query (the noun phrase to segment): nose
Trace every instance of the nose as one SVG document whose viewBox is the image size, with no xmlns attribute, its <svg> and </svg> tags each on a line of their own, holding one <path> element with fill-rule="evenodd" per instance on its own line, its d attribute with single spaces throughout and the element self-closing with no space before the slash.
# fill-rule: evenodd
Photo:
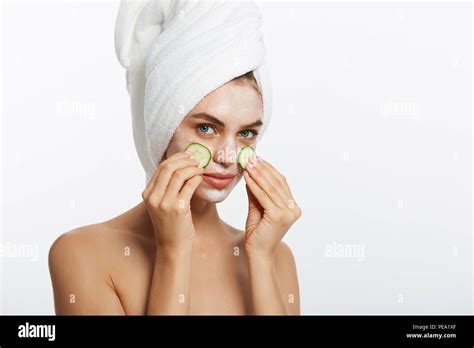
<svg viewBox="0 0 474 348">
<path fill-rule="evenodd" d="M 235 163 L 236 163 L 236 146 L 235 141 L 230 137 L 223 142 L 218 145 L 214 152 L 213 161 L 227 167 Z"/>
</svg>

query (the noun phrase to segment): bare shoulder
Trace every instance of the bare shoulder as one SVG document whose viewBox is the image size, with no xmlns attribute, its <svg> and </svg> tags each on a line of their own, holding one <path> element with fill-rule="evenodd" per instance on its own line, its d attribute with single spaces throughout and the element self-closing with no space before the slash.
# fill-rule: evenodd
<svg viewBox="0 0 474 348">
<path fill-rule="evenodd" d="M 123 309 L 113 287 L 109 273 L 110 263 L 109 259 L 111 235 L 109 229 L 106 224 L 100 223 L 77 228 L 62 234 L 53 243 L 49 251 L 48 262 L 54 295 L 56 314 L 123 314 Z"/>
<path fill-rule="evenodd" d="M 102 229 L 100 224 L 94 224 L 81 227 L 71 230 L 62 234 L 55 240 L 50 249 L 50 255 L 62 254 L 65 251 L 72 251 L 75 245 L 77 247 L 85 246 L 88 244 L 94 245 L 94 241 L 98 239 L 98 232 Z"/>
<path fill-rule="evenodd" d="M 281 241 L 275 250 L 274 259 L 274 264 L 275 274 L 288 314 L 295 315 L 300 315 L 300 299 L 298 279 L 296 264 L 292 250 L 285 242 Z"/>
<path fill-rule="evenodd" d="M 54 241 L 49 250 L 48 263 L 51 277 L 53 282 L 53 286 L 66 282 L 73 284 L 75 280 L 84 281 L 88 279 L 107 279 L 109 254 L 112 240 L 110 231 L 106 224 L 99 223 L 76 228 L 62 234 Z"/>
<path fill-rule="evenodd" d="M 291 264 L 295 262 L 294 256 L 292 251 L 288 244 L 284 243 L 286 242 L 281 241 L 276 248 L 274 256 L 274 260 L 276 264 L 277 267 L 282 266 L 286 264 Z"/>
<path fill-rule="evenodd" d="M 297 274 L 295 258 L 291 249 L 285 242 L 281 241 L 276 248 L 274 255 L 274 264 L 276 276 L 283 282 L 295 282 L 297 279 Z"/>
<path fill-rule="evenodd" d="M 77 262 L 82 260 L 86 261 L 92 256 L 99 256 L 98 252 L 107 244 L 107 227 L 101 223 L 76 228 L 60 235 L 52 244 L 49 251 L 49 262 L 52 263 L 61 262 L 73 259 Z M 96 263 L 98 261 L 96 257 L 94 257 Z"/>
</svg>

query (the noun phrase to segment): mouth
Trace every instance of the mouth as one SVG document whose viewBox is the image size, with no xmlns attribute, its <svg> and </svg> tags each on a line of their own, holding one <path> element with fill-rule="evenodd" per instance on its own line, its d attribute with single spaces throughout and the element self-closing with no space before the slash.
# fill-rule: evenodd
<svg viewBox="0 0 474 348">
<path fill-rule="evenodd" d="M 216 187 L 214 188 L 222 189 L 226 187 L 232 182 L 236 175 L 232 174 L 211 173 L 209 174 L 203 174 L 203 180 L 210 185 Z"/>
</svg>

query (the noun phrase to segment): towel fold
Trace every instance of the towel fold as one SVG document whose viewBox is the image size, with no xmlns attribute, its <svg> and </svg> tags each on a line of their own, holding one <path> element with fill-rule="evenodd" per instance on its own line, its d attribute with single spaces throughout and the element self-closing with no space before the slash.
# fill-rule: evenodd
<svg viewBox="0 0 474 348">
<path fill-rule="evenodd" d="M 184 118 L 205 96 L 232 79 L 252 70 L 262 93 L 263 103 L 263 124 L 257 138 L 257 142 L 267 128 L 271 115 L 272 99 L 270 81 L 265 61 L 265 48 L 261 31 L 261 15 L 256 4 L 252 1 L 192 0 L 174 0 L 138 1 L 122 0 L 116 21 L 115 46 L 117 56 L 121 64 L 126 70 L 127 90 L 131 99 L 133 133 L 138 155 L 146 173 L 146 183 L 150 180 L 163 156 L 176 129 Z"/>
</svg>

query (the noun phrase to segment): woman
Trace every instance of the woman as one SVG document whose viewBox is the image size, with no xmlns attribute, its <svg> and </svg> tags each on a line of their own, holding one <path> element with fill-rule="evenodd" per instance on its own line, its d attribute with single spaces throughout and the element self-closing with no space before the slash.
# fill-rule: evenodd
<svg viewBox="0 0 474 348">
<path fill-rule="evenodd" d="M 299 291 L 295 263 L 291 250 L 281 239 L 301 214 L 284 177 L 269 163 L 253 155 L 245 170 L 239 169 L 236 159 L 238 150 L 247 145 L 255 147 L 259 135 L 268 120 L 268 104 L 268 90 L 263 90 L 261 70 L 253 69 L 219 86 L 219 78 L 213 81 L 218 87 L 206 84 L 201 92 L 212 89 L 180 119 L 179 127 L 172 127 L 171 141 L 165 141 L 166 147 L 148 140 L 151 160 L 159 160 L 152 173 L 147 171 L 147 184 L 142 194 L 143 201 L 130 210 L 110 220 L 76 229 L 60 236 L 50 248 L 49 262 L 57 314 L 128 314 L 143 315 L 166 314 L 300 314 Z M 223 201 L 241 178 L 244 176 L 249 203 L 245 231 L 236 229 L 219 219 L 215 203 Z M 152 94 L 149 90 L 144 95 L 144 112 L 132 111 L 149 122 L 144 131 L 145 136 L 154 137 L 150 120 L 165 128 L 163 115 L 167 112 L 147 107 Z M 189 143 L 198 142 L 212 150 L 212 157 L 208 166 L 203 169 L 185 148 Z M 159 10 L 174 18 L 171 14 L 198 13 L 200 21 L 208 10 L 216 11 L 214 5 L 208 8 L 189 8 L 187 3 L 178 4 L 176 8 Z M 143 144 L 135 133 L 137 148 L 143 164 Z M 231 16 L 241 9 L 248 11 L 255 8 L 223 8 Z M 153 75 L 147 74 L 145 90 L 154 81 Z M 148 64 L 155 64 L 155 59 L 147 58 L 147 70 L 154 71 Z M 142 4 L 139 11 L 157 11 Z M 198 80 L 194 86 L 193 93 L 203 87 Z M 135 132 L 140 123 L 134 120 Z M 189 60 L 189 52 L 182 56 Z M 137 81 L 128 74 L 127 79 Z M 184 102 L 181 95 L 177 103 Z M 230 23 L 226 17 L 222 23 Z"/>
</svg>

